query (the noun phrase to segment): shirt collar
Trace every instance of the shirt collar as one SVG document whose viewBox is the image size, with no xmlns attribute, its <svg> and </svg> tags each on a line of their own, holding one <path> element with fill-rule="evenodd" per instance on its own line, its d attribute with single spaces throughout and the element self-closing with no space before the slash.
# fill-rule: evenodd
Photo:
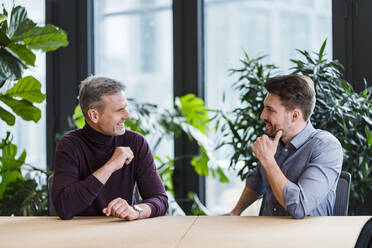
<svg viewBox="0 0 372 248">
<path fill-rule="evenodd" d="M 304 129 L 293 138 L 290 142 L 296 149 L 296 150 L 304 144 L 307 140 L 311 138 L 313 134 L 316 130 L 309 121 L 308 121 Z"/>
</svg>

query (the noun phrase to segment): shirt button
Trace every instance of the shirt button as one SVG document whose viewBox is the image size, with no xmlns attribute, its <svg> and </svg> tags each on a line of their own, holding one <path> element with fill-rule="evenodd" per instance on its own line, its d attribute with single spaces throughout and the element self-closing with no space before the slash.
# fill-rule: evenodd
<svg viewBox="0 0 372 248">
<path fill-rule="evenodd" d="M 273 209 L 275 213 L 277 210 L 276 208 Z"/>
<path fill-rule="evenodd" d="M 285 149 L 285 152 L 288 152 L 288 149 Z"/>
</svg>

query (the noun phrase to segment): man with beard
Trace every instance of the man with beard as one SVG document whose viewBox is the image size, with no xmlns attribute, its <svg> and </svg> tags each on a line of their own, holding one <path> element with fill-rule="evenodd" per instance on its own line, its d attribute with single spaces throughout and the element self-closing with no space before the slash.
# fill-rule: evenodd
<svg viewBox="0 0 372 248">
<path fill-rule="evenodd" d="M 127 108 L 128 103 L 124 91 L 124 85 L 120 82 L 109 78 L 92 76 L 84 80 L 80 85 L 79 98 L 80 105 L 85 117 L 86 124 L 84 128 L 72 131 L 60 140 L 56 149 L 54 167 L 54 178 L 52 188 L 52 201 L 58 215 L 63 219 L 70 219 L 77 215 L 82 216 L 112 215 L 129 221 L 139 219 L 157 216 L 165 214 L 168 208 L 167 195 L 156 169 L 151 151 L 143 136 L 135 132 L 125 129 L 124 122 L 130 118 Z M 143 199 L 142 203 L 137 204 L 134 196 L 136 185 Z"/>
<path fill-rule="evenodd" d="M 336 196 L 336 188 L 341 170 L 343 158 L 343 151 L 340 143 L 333 135 L 326 131 L 315 129 L 309 121 L 315 105 L 315 93 L 313 81 L 308 77 L 300 75 L 289 75 L 270 78 L 264 85 L 268 92 L 264 102 L 264 108 L 260 117 L 266 124 L 266 134 L 257 138 L 252 147 L 253 152 L 259 161 L 258 166 L 247 174 L 246 185 L 240 198 L 233 210 L 224 215 L 237 216 L 263 194 L 263 201 L 259 215 L 270 216 L 285 216 L 289 215 L 296 219 L 300 219 L 306 216 L 327 216 L 332 215 Z"/>
</svg>

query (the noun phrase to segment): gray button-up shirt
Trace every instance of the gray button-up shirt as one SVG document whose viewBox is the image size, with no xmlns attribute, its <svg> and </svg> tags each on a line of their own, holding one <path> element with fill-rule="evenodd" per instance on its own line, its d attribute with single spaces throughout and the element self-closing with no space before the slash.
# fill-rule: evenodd
<svg viewBox="0 0 372 248">
<path fill-rule="evenodd" d="M 333 211 L 336 195 L 336 188 L 342 166 L 343 156 L 342 148 L 340 142 L 333 135 L 328 132 L 315 129 L 309 121 L 305 128 L 286 145 L 281 142 L 279 142 L 275 157 L 277 163 L 283 173 L 289 180 L 284 189 L 284 197 L 285 209 L 278 203 L 273 193 L 264 169 L 259 162 L 257 168 L 247 175 L 246 186 L 260 194 L 264 195 L 260 215 L 268 216 L 279 215 L 281 216 L 290 215 L 296 218 L 302 218 L 305 216 L 324 216 L 333 215 Z"/>
</svg>

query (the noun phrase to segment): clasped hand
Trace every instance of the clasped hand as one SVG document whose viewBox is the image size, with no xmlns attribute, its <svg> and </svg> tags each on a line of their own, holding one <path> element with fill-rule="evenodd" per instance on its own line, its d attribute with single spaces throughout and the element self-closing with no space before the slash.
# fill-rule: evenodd
<svg viewBox="0 0 372 248">
<path fill-rule="evenodd" d="M 262 135 L 261 137 L 257 138 L 252 147 L 252 151 L 253 151 L 255 155 L 261 163 L 262 164 L 271 159 L 273 159 L 277 149 L 278 143 L 282 135 L 282 131 L 280 129 L 276 134 L 274 139 L 269 138 L 266 134 Z"/>
<path fill-rule="evenodd" d="M 135 210 L 132 206 L 127 203 L 127 201 L 119 197 L 110 202 L 107 207 L 103 209 L 103 213 L 107 216 L 111 215 L 122 219 L 129 220 L 129 221 L 137 219 L 139 216 L 139 212 Z"/>
<path fill-rule="evenodd" d="M 113 170 L 118 170 L 122 168 L 125 165 L 127 165 L 133 160 L 134 156 L 134 155 L 130 147 L 116 147 L 114 153 L 110 159 L 107 163 L 113 165 L 111 166 L 115 169 Z"/>
</svg>

